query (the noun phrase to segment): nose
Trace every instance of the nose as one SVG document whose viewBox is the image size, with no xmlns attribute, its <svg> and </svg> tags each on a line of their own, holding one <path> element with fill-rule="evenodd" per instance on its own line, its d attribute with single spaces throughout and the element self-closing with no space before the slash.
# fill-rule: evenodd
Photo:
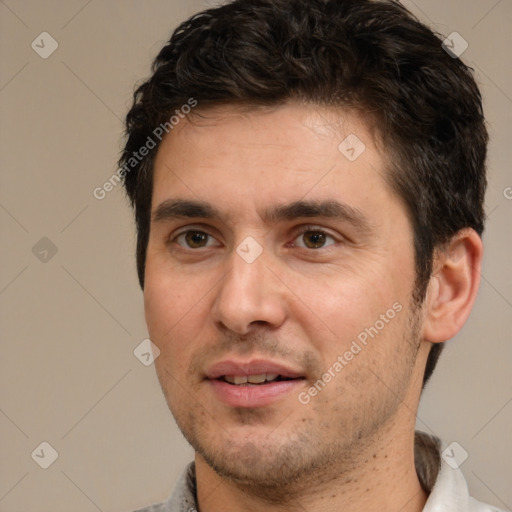
<svg viewBox="0 0 512 512">
<path fill-rule="evenodd" d="M 212 309 L 213 321 L 220 329 L 227 329 L 241 336 L 246 335 L 257 326 L 265 326 L 269 328 L 276 328 L 283 324 L 286 317 L 285 286 L 271 269 L 264 252 L 259 258 L 249 264 L 238 253 L 234 252 L 230 257 L 230 266 L 229 270 L 220 282 Z"/>
</svg>

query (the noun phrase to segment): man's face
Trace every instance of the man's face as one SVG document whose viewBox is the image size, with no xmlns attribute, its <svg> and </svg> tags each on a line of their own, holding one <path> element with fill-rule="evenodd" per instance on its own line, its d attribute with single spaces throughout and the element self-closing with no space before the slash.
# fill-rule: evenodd
<svg viewBox="0 0 512 512">
<path fill-rule="evenodd" d="M 346 468 L 357 465 L 378 438 L 400 426 L 414 427 L 414 415 L 424 364 L 417 356 L 421 324 L 410 303 L 415 277 L 412 231 L 404 207 L 384 182 L 385 164 L 367 129 L 356 115 L 308 106 L 290 104 L 274 110 L 243 112 L 234 108 L 212 109 L 181 123 L 163 140 L 155 162 L 151 228 L 147 253 L 145 283 L 145 310 L 150 336 L 161 352 L 155 364 L 166 399 L 182 431 L 202 459 L 219 472 L 241 482 L 280 483 L 336 462 Z M 367 148 L 354 160 L 363 147 L 352 137 L 340 144 L 353 133 Z"/>
</svg>

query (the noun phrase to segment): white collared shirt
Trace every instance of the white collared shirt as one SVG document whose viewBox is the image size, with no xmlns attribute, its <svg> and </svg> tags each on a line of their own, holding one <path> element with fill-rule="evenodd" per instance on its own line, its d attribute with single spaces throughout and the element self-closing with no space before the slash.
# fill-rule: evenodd
<svg viewBox="0 0 512 512">
<path fill-rule="evenodd" d="M 470 496 L 465 478 L 459 468 L 454 469 L 441 458 L 441 466 L 434 486 L 424 507 L 423 512 L 504 512 L 503 510 L 480 502 Z"/>
</svg>

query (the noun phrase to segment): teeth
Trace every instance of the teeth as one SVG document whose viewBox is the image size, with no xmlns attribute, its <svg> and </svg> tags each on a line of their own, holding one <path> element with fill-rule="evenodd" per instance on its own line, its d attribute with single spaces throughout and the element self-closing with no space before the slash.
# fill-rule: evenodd
<svg viewBox="0 0 512 512">
<path fill-rule="evenodd" d="M 278 378 L 278 374 L 263 374 L 254 375 L 246 376 L 224 376 L 224 379 L 229 383 L 237 385 L 254 384 L 261 384 L 265 382 L 271 382 Z"/>
<path fill-rule="evenodd" d="M 257 384 L 265 382 L 266 378 L 266 374 L 261 374 L 257 375 L 252 375 L 247 377 L 247 382 Z"/>
</svg>

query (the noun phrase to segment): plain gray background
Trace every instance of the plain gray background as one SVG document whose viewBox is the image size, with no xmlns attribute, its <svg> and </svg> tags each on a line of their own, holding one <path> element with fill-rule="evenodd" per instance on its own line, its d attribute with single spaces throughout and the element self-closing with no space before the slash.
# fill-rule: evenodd
<svg viewBox="0 0 512 512">
<path fill-rule="evenodd" d="M 210 3 L 202 1 L 141 0 L 6 0 L 0 2 L 1 44 L 0 91 L 1 164 L 0 213 L 3 246 L 0 279 L 2 338 L 0 362 L 0 510 L 11 512 L 33 511 L 116 512 L 130 510 L 167 497 L 175 480 L 193 454 L 177 429 L 165 403 L 151 365 L 146 367 L 132 353 L 146 335 L 141 294 L 136 279 L 132 217 L 120 185 L 100 201 L 91 194 L 115 172 L 122 131 L 122 120 L 130 104 L 134 83 L 148 75 L 150 63 L 177 23 Z M 455 441 L 469 454 L 462 467 L 474 496 L 502 508 L 512 507 L 511 464 L 512 383 L 510 378 L 512 313 L 511 236 L 512 206 L 511 141 L 512 81 L 510 60 L 512 8 L 510 0 L 416 0 L 403 2 L 424 21 L 446 36 L 456 30 L 470 45 L 461 57 L 474 68 L 484 96 L 491 137 L 487 206 L 486 255 L 479 298 L 471 319 L 447 348 L 423 399 L 418 416 L 418 427 L 441 437 L 447 445 Z M 48 470 L 38 465 L 50 452 L 41 457 L 40 443 L 48 442 L 59 454 Z M 51 40 L 40 33 L 47 31 L 59 46 L 46 60 L 39 55 L 51 50 Z"/>
</svg>

